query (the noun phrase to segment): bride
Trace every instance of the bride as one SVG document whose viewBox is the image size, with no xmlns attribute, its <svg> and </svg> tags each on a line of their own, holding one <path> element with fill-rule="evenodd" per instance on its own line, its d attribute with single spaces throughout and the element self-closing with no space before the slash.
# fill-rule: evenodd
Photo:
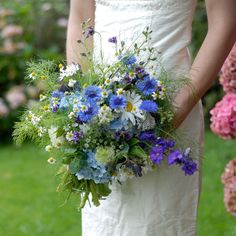
<svg viewBox="0 0 236 236">
<path fill-rule="evenodd" d="M 80 26 L 81 22 L 91 18 L 96 30 L 101 33 L 103 39 L 102 44 L 104 52 L 104 56 L 107 60 L 111 59 L 112 49 L 107 40 L 114 35 L 126 41 L 131 41 L 133 36 L 138 34 L 147 26 L 151 26 L 153 31 L 151 45 L 162 52 L 163 62 L 167 68 L 189 74 L 190 80 L 196 96 L 192 96 L 189 86 L 183 87 L 180 93 L 175 97 L 176 113 L 174 121 L 177 131 L 187 131 L 191 141 L 195 141 L 198 145 L 194 152 L 199 162 L 199 172 L 191 177 L 185 177 L 179 168 L 169 170 L 164 163 L 157 171 L 149 173 L 142 177 L 129 180 L 124 184 L 112 186 L 112 194 L 98 208 L 86 206 L 82 213 L 82 226 L 83 236 L 191 236 L 196 235 L 196 222 L 201 182 L 201 167 L 200 158 L 202 150 L 203 132 L 203 119 L 200 99 L 211 85 L 236 39 L 236 0 L 205 0 L 208 19 L 208 33 L 194 62 L 191 62 L 187 48 L 191 40 L 191 27 L 197 0 L 71 0 L 71 4 L 67 40 L 67 55 L 68 63 L 77 62 L 80 49 L 77 44 L 77 40 L 81 38 L 82 33 Z M 100 46 L 96 37 L 93 44 L 95 56 Z"/>
</svg>

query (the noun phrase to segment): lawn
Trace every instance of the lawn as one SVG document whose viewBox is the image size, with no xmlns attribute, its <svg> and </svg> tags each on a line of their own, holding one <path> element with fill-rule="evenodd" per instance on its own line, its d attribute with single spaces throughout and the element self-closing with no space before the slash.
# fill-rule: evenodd
<svg viewBox="0 0 236 236">
<path fill-rule="evenodd" d="M 72 198 L 66 205 L 63 205 L 66 195 L 56 193 L 55 190 L 58 180 L 54 177 L 55 171 L 55 167 L 47 164 L 47 154 L 31 145 L 27 145 L 22 148 L 17 148 L 13 146 L 0 147 L 0 235 L 9 236 L 69 236 L 80 236 L 80 215 L 76 208 L 77 204 L 76 199 Z M 205 156 L 203 162 L 203 188 L 199 210 L 198 227 L 198 236 L 205 236 L 209 235 L 220 236 L 231 236 L 236 235 L 236 219 L 225 211 L 223 203 L 223 189 L 220 181 L 220 177 L 225 165 L 231 158 L 236 157 L 236 146 L 234 141 L 224 141 L 208 132 L 206 134 Z"/>
</svg>

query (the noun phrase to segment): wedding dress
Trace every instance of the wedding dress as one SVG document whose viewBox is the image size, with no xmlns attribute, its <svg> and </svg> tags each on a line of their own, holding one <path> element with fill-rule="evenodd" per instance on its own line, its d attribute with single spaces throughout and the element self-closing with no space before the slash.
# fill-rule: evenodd
<svg viewBox="0 0 236 236">
<path fill-rule="evenodd" d="M 196 235 L 196 222 L 201 180 L 200 167 L 201 144 L 203 139 L 203 120 L 201 103 L 199 102 L 194 108 L 178 130 L 181 133 L 187 133 L 188 137 L 185 144 L 187 146 L 191 141 L 197 143 L 194 152 L 194 158 L 197 158 L 199 162 L 199 171 L 192 176 L 185 176 L 182 170 L 177 166 L 168 167 L 164 162 L 156 171 L 147 174 L 140 178 L 133 178 L 121 185 L 115 184 L 111 186 L 112 192 L 110 196 L 97 207 L 86 205 L 82 212 L 82 226 L 83 236 L 192 236 Z M 111 45 L 107 40 L 113 36 L 117 36 L 126 42 L 131 42 L 146 26 L 150 26 L 153 31 L 151 45 L 162 52 L 163 62 L 166 68 L 175 70 L 188 72 L 191 62 L 187 47 L 191 40 L 192 22 L 197 0 L 96 0 L 95 25 L 96 31 L 100 32 L 102 36 L 102 46 L 105 59 L 111 60 L 114 52 Z M 95 55 L 100 48 L 100 39 L 95 35 L 94 45 Z"/>
</svg>

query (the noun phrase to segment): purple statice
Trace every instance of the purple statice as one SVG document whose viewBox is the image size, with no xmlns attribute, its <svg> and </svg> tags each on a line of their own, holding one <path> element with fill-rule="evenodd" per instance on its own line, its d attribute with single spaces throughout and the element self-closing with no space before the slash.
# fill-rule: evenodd
<svg viewBox="0 0 236 236">
<path fill-rule="evenodd" d="M 81 139 L 82 137 L 83 139 L 83 132 L 81 131 L 75 131 L 73 134 L 73 135 L 72 139 L 75 144 L 77 144 Z"/>
<path fill-rule="evenodd" d="M 164 148 L 160 146 L 155 146 L 151 149 L 150 154 L 150 158 L 153 163 L 158 165 L 159 164 L 160 164 L 164 157 L 165 148 Z"/>
<path fill-rule="evenodd" d="M 117 36 L 116 38 L 115 36 L 110 38 L 109 37 L 108 42 L 112 43 L 117 44 Z"/>
<path fill-rule="evenodd" d="M 52 106 L 52 111 L 53 113 L 57 112 L 59 108 L 59 104 L 56 104 Z"/>
<path fill-rule="evenodd" d="M 100 100 L 102 96 L 101 93 L 102 92 L 100 88 L 97 86 L 89 86 L 84 90 L 83 97 L 88 101 L 96 102 Z"/>
<path fill-rule="evenodd" d="M 190 158 L 188 158 L 184 163 L 182 167 L 182 169 L 185 173 L 185 175 L 193 175 L 197 170 L 197 163 L 195 162 Z"/>
<path fill-rule="evenodd" d="M 79 120 L 85 123 L 88 122 L 97 115 L 99 110 L 98 106 L 94 103 L 88 103 L 86 104 L 87 108 L 85 111 L 80 110 L 78 114 Z"/>
<path fill-rule="evenodd" d="M 115 133 L 115 139 L 118 140 L 123 139 L 127 141 L 128 141 L 132 138 L 131 134 L 127 131 L 126 131 L 123 129 L 119 130 L 118 129 Z"/>
<path fill-rule="evenodd" d="M 86 30 L 86 38 L 88 38 L 94 35 L 95 32 L 93 27 L 88 27 Z"/>
<path fill-rule="evenodd" d="M 141 92 L 145 95 L 150 95 L 154 92 L 156 91 L 157 84 L 157 80 L 154 78 L 150 79 L 150 76 L 148 75 L 146 75 L 143 80 L 138 81 L 136 84 L 136 86 L 140 92 Z"/>
<path fill-rule="evenodd" d="M 181 164 L 186 160 L 184 154 L 179 150 L 174 150 L 170 152 L 167 158 L 168 160 L 168 164 L 170 165 L 177 164 Z"/>
<path fill-rule="evenodd" d="M 154 101 L 150 100 L 146 100 L 142 101 L 142 102 L 139 108 L 139 109 L 147 112 L 156 113 L 158 109 L 158 106 Z"/>
<path fill-rule="evenodd" d="M 142 131 L 139 135 L 138 137 L 140 141 L 149 142 L 153 143 L 157 140 L 156 136 L 153 131 Z"/>
<path fill-rule="evenodd" d="M 109 101 L 109 104 L 110 108 L 115 109 L 121 109 L 126 107 L 127 101 L 126 103 L 126 98 L 123 96 L 112 95 Z"/>
<path fill-rule="evenodd" d="M 156 140 L 155 144 L 159 146 L 161 146 L 165 148 L 166 150 L 174 147 L 175 143 L 175 141 L 170 139 L 165 139 L 160 137 L 159 136 Z"/>
</svg>

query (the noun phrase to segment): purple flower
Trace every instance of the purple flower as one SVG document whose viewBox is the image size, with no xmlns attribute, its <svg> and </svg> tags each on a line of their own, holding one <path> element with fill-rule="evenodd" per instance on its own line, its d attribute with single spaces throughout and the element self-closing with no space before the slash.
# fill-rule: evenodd
<svg viewBox="0 0 236 236">
<path fill-rule="evenodd" d="M 83 132 L 81 131 L 75 131 L 73 134 L 72 140 L 73 140 L 75 144 L 79 142 L 83 136 Z"/>
<path fill-rule="evenodd" d="M 142 67 L 136 67 L 135 69 L 135 73 L 139 75 L 141 74 L 141 76 L 144 72 L 144 68 Z"/>
<path fill-rule="evenodd" d="M 125 97 L 123 96 L 112 95 L 109 101 L 109 104 L 112 109 L 118 109 L 125 108 L 127 103 Z"/>
<path fill-rule="evenodd" d="M 182 168 L 182 169 L 185 173 L 185 175 L 193 175 L 197 170 L 197 165 L 192 159 L 188 159 L 184 164 Z"/>
<path fill-rule="evenodd" d="M 156 146 L 152 148 L 150 152 L 150 158 L 153 163 L 158 165 L 159 164 L 160 164 L 163 159 L 164 153 L 165 150 L 161 147 Z"/>
<path fill-rule="evenodd" d="M 150 76 L 148 75 L 146 75 L 143 80 L 139 81 L 136 83 L 136 87 L 145 95 L 150 95 L 154 92 L 156 91 L 157 84 L 157 80 L 155 79 L 150 79 Z"/>
<path fill-rule="evenodd" d="M 185 157 L 181 151 L 177 150 L 173 150 L 168 156 L 168 163 L 169 165 L 178 164 L 182 164 L 185 159 Z"/>
<path fill-rule="evenodd" d="M 158 108 L 158 106 L 154 101 L 150 100 L 146 100 L 142 101 L 142 102 L 139 108 L 140 108 L 140 109 L 145 111 L 154 113 L 157 112 Z"/>
<path fill-rule="evenodd" d="M 117 44 L 117 37 L 112 37 L 108 39 L 108 42 L 112 43 Z"/>
<path fill-rule="evenodd" d="M 140 141 L 144 141 L 155 142 L 156 140 L 157 139 L 155 134 L 151 131 L 142 131 L 139 135 L 139 137 L 138 137 Z"/>
<path fill-rule="evenodd" d="M 89 27 L 86 32 L 86 38 L 90 38 L 89 37 L 94 35 L 95 32 L 93 28 L 91 27 Z"/>
<path fill-rule="evenodd" d="M 83 94 L 85 98 L 89 101 L 91 101 L 96 102 L 100 100 L 102 96 L 101 93 L 101 89 L 97 86 L 89 86 L 84 90 L 84 94 Z"/>
</svg>

